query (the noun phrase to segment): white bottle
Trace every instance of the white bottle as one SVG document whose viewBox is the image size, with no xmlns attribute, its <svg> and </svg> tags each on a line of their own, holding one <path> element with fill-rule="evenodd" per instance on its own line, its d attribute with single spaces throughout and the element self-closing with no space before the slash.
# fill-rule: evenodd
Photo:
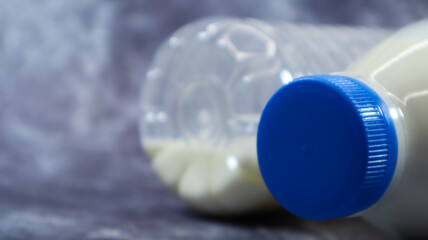
<svg viewBox="0 0 428 240">
<path fill-rule="evenodd" d="M 343 70 L 361 54 L 391 33 L 382 29 L 354 28 L 339 26 L 322 26 L 296 25 L 283 23 L 267 24 L 257 20 L 245 19 L 214 18 L 202 20 L 185 26 L 172 35 L 159 49 L 143 83 L 141 95 L 141 115 L 140 119 L 141 139 L 143 147 L 153 160 L 154 169 L 164 183 L 193 208 L 200 211 L 213 214 L 236 214 L 276 206 L 274 201 L 263 182 L 258 167 L 256 153 L 256 133 L 261 113 L 267 101 L 276 90 L 296 77 L 304 75 Z"/>
<path fill-rule="evenodd" d="M 320 220 L 351 216 L 363 216 L 385 228 L 403 234 L 428 237 L 428 19 L 406 27 L 367 53 L 344 73 L 329 75 L 310 76 L 299 78 L 276 92 L 264 109 L 259 127 L 258 138 L 258 153 L 260 169 L 268 188 L 279 203 L 285 208 L 296 215 L 307 219 Z"/>
</svg>

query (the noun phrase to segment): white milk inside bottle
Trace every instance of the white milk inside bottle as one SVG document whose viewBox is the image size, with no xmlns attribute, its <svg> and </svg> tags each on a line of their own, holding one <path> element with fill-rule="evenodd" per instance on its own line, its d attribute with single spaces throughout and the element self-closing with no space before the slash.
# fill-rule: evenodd
<svg viewBox="0 0 428 240">
<path fill-rule="evenodd" d="M 409 25 L 371 50 L 343 73 L 301 77 L 277 91 L 269 101 L 262 115 L 258 135 L 258 155 L 261 172 L 269 190 L 280 204 L 295 215 L 312 220 L 323 220 L 351 216 L 363 216 L 386 229 L 400 234 L 418 236 L 428 236 L 428 43 L 428 20 Z"/>
<path fill-rule="evenodd" d="M 142 87 L 141 96 L 140 125 L 142 146 L 152 159 L 154 170 L 163 182 L 192 208 L 206 213 L 217 214 L 236 214 L 276 206 L 260 175 L 257 161 L 256 146 L 256 133 L 261 113 L 267 101 L 276 90 L 296 77 L 304 75 L 343 70 L 354 60 L 373 45 L 389 35 L 389 31 L 378 29 L 325 26 L 297 25 L 283 23 L 269 24 L 257 20 L 245 19 L 214 18 L 202 20 L 185 26 L 172 35 L 158 50 Z"/>
</svg>

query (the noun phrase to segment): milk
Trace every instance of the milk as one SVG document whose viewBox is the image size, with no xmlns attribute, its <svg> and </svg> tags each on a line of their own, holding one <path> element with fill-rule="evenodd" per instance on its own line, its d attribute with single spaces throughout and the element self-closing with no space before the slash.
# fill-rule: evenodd
<svg viewBox="0 0 428 240">
<path fill-rule="evenodd" d="M 379 85 L 377 92 L 382 94 L 386 100 L 392 102 L 388 104 L 391 110 L 397 112 L 396 128 L 403 128 L 404 132 L 399 138 L 401 145 L 399 150 L 402 154 L 398 160 L 400 164 L 397 169 L 392 183 L 390 187 L 391 191 L 386 193 L 383 199 L 362 214 L 377 223 L 392 229 L 414 235 L 428 235 L 428 192 L 427 188 L 428 180 L 428 21 L 426 20 L 407 27 L 375 48 L 348 69 L 349 75 L 356 74 L 360 75 L 359 79 L 373 85 Z"/>
<path fill-rule="evenodd" d="M 196 145 L 193 146 L 176 140 L 176 142 L 164 140 L 145 142 L 144 148 L 150 156 L 152 160 L 153 168 L 163 183 L 171 189 L 193 209 L 207 213 L 219 215 L 226 215 L 271 208 L 276 206 L 274 199 L 270 195 L 263 182 L 258 168 L 255 147 L 255 137 L 241 139 L 232 143 L 226 148 L 214 148 L 206 146 Z"/>
</svg>

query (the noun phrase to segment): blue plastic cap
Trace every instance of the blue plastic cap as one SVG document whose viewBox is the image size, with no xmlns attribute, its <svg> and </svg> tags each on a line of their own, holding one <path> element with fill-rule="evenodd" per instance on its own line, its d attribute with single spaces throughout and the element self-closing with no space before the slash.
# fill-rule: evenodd
<svg viewBox="0 0 428 240">
<path fill-rule="evenodd" d="M 267 187 L 278 202 L 291 213 L 303 218 L 313 220 L 325 220 L 349 216 L 367 208 L 379 200 L 387 189 L 395 171 L 397 155 L 397 139 L 392 119 L 384 102 L 372 89 L 355 79 L 349 77 L 332 75 L 318 75 L 298 78 L 276 92 L 264 109 L 259 125 L 257 140 L 257 147 L 260 170 Z"/>
</svg>

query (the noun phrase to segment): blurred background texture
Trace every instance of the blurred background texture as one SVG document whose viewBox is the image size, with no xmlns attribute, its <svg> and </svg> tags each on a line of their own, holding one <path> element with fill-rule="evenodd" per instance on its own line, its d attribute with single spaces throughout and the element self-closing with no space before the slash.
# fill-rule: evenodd
<svg viewBox="0 0 428 240">
<path fill-rule="evenodd" d="M 0 239 L 289 239 L 390 239 L 387 235 L 360 219 L 349 219 L 316 223 L 299 220 L 283 212 L 229 219 L 213 219 L 192 213 L 160 184 L 150 168 L 150 162 L 140 148 L 137 123 L 139 90 L 146 71 L 156 48 L 177 28 L 198 18 L 216 15 L 257 18 L 269 21 L 285 21 L 310 23 L 358 25 L 397 28 L 428 16 L 428 1 L 380 0 L 327 0 L 323 1 L 297 0 L 229 0 L 187 1 L 159 0 L 155 1 L 67 0 L 5 0 L 0 2 Z"/>
</svg>

